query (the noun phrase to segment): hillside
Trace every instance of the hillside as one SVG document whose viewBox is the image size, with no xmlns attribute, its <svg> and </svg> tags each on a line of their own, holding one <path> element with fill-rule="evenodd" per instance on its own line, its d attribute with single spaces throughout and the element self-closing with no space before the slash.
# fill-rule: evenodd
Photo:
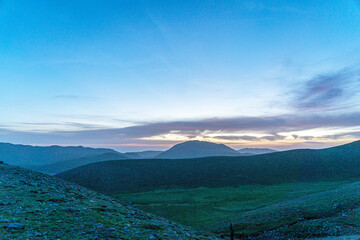
<svg viewBox="0 0 360 240">
<path fill-rule="evenodd" d="M 126 206 L 110 198 L 78 186 L 47 175 L 16 167 L 0 164 L 0 235 L 2 239 L 125 239 L 132 239 L 147 240 L 155 233 L 159 239 L 215 239 L 215 237 L 196 232 L 192 229 L 153 215 L 141 211 L 130 206 Z"/>
<path fill-rule="evenodd" d="M 180 188 L 235 186 L 249 184 L 273 184 L 293 182 L 320 181 L 337 181 L 357 179 L 360 177 L 360 141 L 337 147 L 319 150 L 295 150 L 243 157 L 215 157 L 191 159 L 154 159 L 150 162 L 146 160 L 136 160 L 108 161 L 91 164 L 58 174 L 57 177 L 80 184 L 94 190 L 104 193 L 113 194 L 132 191 L 154 190 L 161 188 Z"/>
<path fill-rule="evenodd" d="M 360 223 L 360 182 L 349 184 L 336 189 L 301 197 L 296 199 L 271 205 L 240 214 L 235 218 L 229 219 L 222 226 L 216 225 L 215 228 L 220 233 L 227 229 L 228 221 L 232 222 L 239 235 L 246 239 L 297 239 L 334 236 L 355 235 L 353 239 L 359 239 Z"/>
<path fill-rule="evenodd" d="M 9 164 L 16 165 L 24 167 L 29 167 L 55 163 L 59 161 L 63 161 L 78 158 L 97 155 L 105 153 L 117 153 L 116 151 L 111 149 L 97 148 L 91 148 L 79 146 L 75 147 L 68 147 L 54 146 L 44 147 L 25 145 L 18 145 L 7 143 L 0 143 L 0 161 L 3 161 Z"/>
<path fill-rule="evenodd" d="M 239 156 L 239 153 L 233 149 L 223 144 L 218 144 L 210 142 L 200 141 L 188 141 L 176 145 L 166 151 L 159 154 L 156 158 L 178 159 L 189 158 L 194 158 L 214 156 Z"/>
<path fill-rule="evenodd" d="M 69 160 L 61 161 L 51 164 L 43 165 L 35 167 L 31 168 L 33 169 L 44 173 L 52 174 L 56 174 L 62 172 L 79 167 L 85 165 L 92 163 L 110 160 L 119 160 L 130 159 L 119 153 L 104 153 L 99 155 L 98 155 L 79 158 Z"/>
<path fill-rule="evenodd" d="M 243 155 L 250 155 L 265 154 L 277 152 L 277 150 L 266 148 L 242 148 L 237 151 Z"/>
</svg>

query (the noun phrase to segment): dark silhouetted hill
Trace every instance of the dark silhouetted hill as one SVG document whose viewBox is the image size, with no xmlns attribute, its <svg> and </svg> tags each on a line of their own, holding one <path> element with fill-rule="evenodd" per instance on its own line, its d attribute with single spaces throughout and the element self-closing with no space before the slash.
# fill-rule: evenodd
<svg viewBox="0 0 360 240">
<path fill-rule="evenodd" d="M 188 141 L 176 145 L 164 152 L 161 153 L 156 157 L 159 158 L 176 159 L 193 158 L 205 157 L 214 156 L 239 156 L 240 154 L 235 150 L 223 144 L 218 144 L 210 142 L 200 141 Z"/>
<path fill-rule="evenodd" d="M 337 147 L 319 150 L 301 149 L 252 156 L 228 157 L 214 157 L 190 159 L 171 159 L 135 160 L 109 161 L 91 164 L 58 174 L 59 178 L 75 182 L 81 185 L 100 192 L 111 194 L 132 191 L 152 190 L 162 188 L 179 188 L 233 186 L 249 184 L 273 184 L 300 181 L 333 181 L 355 179 L 360 178 L 360 141 Z"/>
<path fill-rule="evenodd" d="M 116 151 L 111 149 L 97 148 L 91 148 L 79 146 L 64 147 L 58 146 L 51 146 L 45 147 L 25 145 L 18 145 L 7 143 L 0 143 L 0 160 L 13 165 L 16 165 L 25 167 L 29 167 L 56 163 L 56 162 L 97 155 L 105 153 L 117 153 Z"/>
</svg>

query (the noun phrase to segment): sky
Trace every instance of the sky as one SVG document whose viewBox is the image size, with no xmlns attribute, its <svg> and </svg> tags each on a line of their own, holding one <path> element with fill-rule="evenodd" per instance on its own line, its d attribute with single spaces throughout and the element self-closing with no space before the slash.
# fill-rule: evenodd
<svg viewBox="0 0 360 240">
<path fill-rule="evenodd" d="M 80 145 L 96 147 L 110 147 L 122 151 L 133 151 L 153 149 L 166 149 L 177 143 L 189 140 L 201 140 L 227 144 L 236 149 L 244 147 L 270 147 L 281 150 L 296 148 L 321 148 L 338 145 L 360 139 L 360 0 L 296 0 L 292 1 L 280 0 L 247 1 L 242 0 L 212 1 L 184 0 L 180 1 L 126 0 L 111 1 L 25 0 L 0 0 L 0 141 L 36 145 Z"/>
</svg>

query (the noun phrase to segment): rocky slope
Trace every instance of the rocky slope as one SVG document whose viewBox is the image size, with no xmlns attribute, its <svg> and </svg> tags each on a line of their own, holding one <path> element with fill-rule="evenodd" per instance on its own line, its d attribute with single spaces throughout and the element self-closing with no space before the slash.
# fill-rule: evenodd
<svg viewBox="0 0 360 240">
<path fill-rule="evenodd" d="M 197 232 L 192 229 L 153 215 L 143 212 L 128 205 L 124 205 L 110 198 L 81 187 L 41 173 L 4 164 L 0 164 L 0 239 L 126 239 L 217 239 L 211 235 Z"/>
</svg>

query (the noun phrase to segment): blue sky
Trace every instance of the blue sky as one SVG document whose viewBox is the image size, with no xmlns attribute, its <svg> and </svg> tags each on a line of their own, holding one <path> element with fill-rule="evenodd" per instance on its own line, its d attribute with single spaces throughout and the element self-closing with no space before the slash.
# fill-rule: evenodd
<svg viewBox="0 0 360 240">
<path fill-rule="evenodd" d="M 0 141 L 38 145 L 80 145 L 113 147 L 122 151 L 145 149 L 163 149 L 181 141 L 196 139 L 225 143 L 235 148 L 264 146 L 285 149 L 303 147 L 326 147 L 359 139 L 360 133 L 359 91 L 360 21 L 360 1 L 150 1 L 34 1 L 0 0 Z"/>
</svg>

